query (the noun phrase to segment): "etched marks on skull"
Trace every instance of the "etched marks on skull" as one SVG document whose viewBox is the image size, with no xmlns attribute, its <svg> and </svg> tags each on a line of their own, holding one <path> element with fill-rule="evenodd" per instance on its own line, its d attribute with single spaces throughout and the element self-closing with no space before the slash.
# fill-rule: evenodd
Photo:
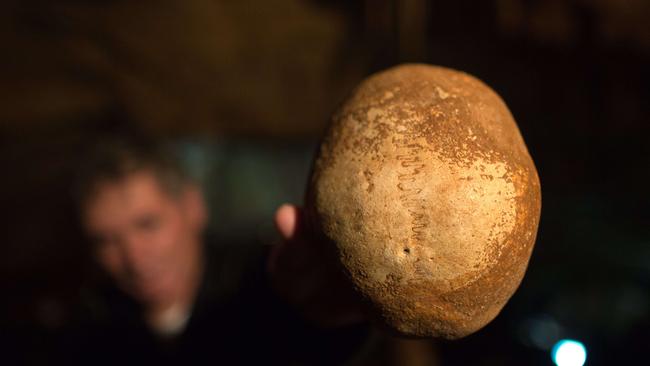
<svg viewBox="0 0 650 366">
<path fill-rule="evenodd" d="M 374 189 L 375 185 L 373 182 L 373 174 L 369 169 L 365 169 L 362 173 L 364 178 L 363 183 L 362 185 L 364 190 L 369 193 L 372 193 Z"/>
<path fill-rule="evenodd" d="M 425 233 L 428 226 L 429 219 L 426 211 L 426 198 L 421 196 L 423 184 L 422 180 L 423 176 L 422 172 L 425 166 L 420 156 L 423 150 L 422 145 L 411 143 L 407 137 L 403 137 L 395 140 L 397 149 L 397 154 L 396 158 L 399 163 L 397 178 L 397 187 L 400 192 L 399 199 L 402 205 L 407 211 L 411 219 L 411 233 L 410 237 L 412 241 L 421 241 L 425 239 Z"/>
</svg>

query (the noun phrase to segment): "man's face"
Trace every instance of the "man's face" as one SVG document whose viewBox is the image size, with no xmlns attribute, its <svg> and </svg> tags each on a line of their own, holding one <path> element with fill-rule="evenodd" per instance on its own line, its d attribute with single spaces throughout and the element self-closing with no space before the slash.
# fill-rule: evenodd
<svg viewBox="0 0 650 366">
<path fill-rule="evenodd" d="M 97 259 L 101 265 L 115 281 L 120 288 L 145 305 L 156 306 L 172 302 L 186 289 L 201 261 L 201 248 L 200 237 L 205 221 L 205 212 L 202 199 L 198 190 L 188 187 L 177 195 L 172 195 L 163 189 L 153 173 L 144 171 L 131 174 L 122 180 L 99 183 L 95 194 L 86 202 L 83 212 L 83 223 L 88 233 L 94 239 Z"/>
</svg>

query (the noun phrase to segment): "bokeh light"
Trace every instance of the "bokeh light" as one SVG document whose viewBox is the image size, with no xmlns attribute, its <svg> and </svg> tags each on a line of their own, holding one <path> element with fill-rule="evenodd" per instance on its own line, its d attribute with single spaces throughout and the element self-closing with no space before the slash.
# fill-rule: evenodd
<svg viewBox="0 0 650 366">
<path fill-rule="evenodd" d="M 582 343 L 578 341 L 565 339 L 556 343 L 552 350 L 551 355 L 554 362 L 557 366 L 581 366 L 585 363 L 587 355 L 586 349 Z"/>
</svg>

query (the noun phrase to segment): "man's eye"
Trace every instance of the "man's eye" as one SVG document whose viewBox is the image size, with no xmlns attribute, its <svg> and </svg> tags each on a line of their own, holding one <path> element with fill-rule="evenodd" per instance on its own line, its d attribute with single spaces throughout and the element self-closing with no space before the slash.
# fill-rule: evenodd
<svg viewBox="0 0 650 366">
<path fill-rule="evenodd" d="M 137 223 L 138 228 L 145 230 L 152 230 L 156 229 L 159 225 L 160 224 L 160 220 L 158 218 L 154 217 L 147 217 L 140 219 Z"/>
<path fill-rule="evenodd" d="M 91 243 L 96 246 L 103 246 L 105 245 L 107 241 L 104 237 L 96 236 L 91 236 L 88 238 Z"/>
<path fill-rule="evenodd" d="M 90 236 L 89 239 L 90 241 L 95 247 L 100 248 L 106 247 L 116 242 L 117 239 L 111 236 Z"/>
</svg>

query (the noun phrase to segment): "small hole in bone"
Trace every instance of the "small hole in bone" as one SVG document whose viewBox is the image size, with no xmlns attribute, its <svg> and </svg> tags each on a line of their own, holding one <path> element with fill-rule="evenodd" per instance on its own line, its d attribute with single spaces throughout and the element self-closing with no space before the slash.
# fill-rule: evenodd
<svg viewBox="0 0 650 366">
<path fill-rule="evenodd" d="M 403 252 L 407 254 L 410 254 L 410 249 L 408 248 L 404 248 Z"/>
</svg>

